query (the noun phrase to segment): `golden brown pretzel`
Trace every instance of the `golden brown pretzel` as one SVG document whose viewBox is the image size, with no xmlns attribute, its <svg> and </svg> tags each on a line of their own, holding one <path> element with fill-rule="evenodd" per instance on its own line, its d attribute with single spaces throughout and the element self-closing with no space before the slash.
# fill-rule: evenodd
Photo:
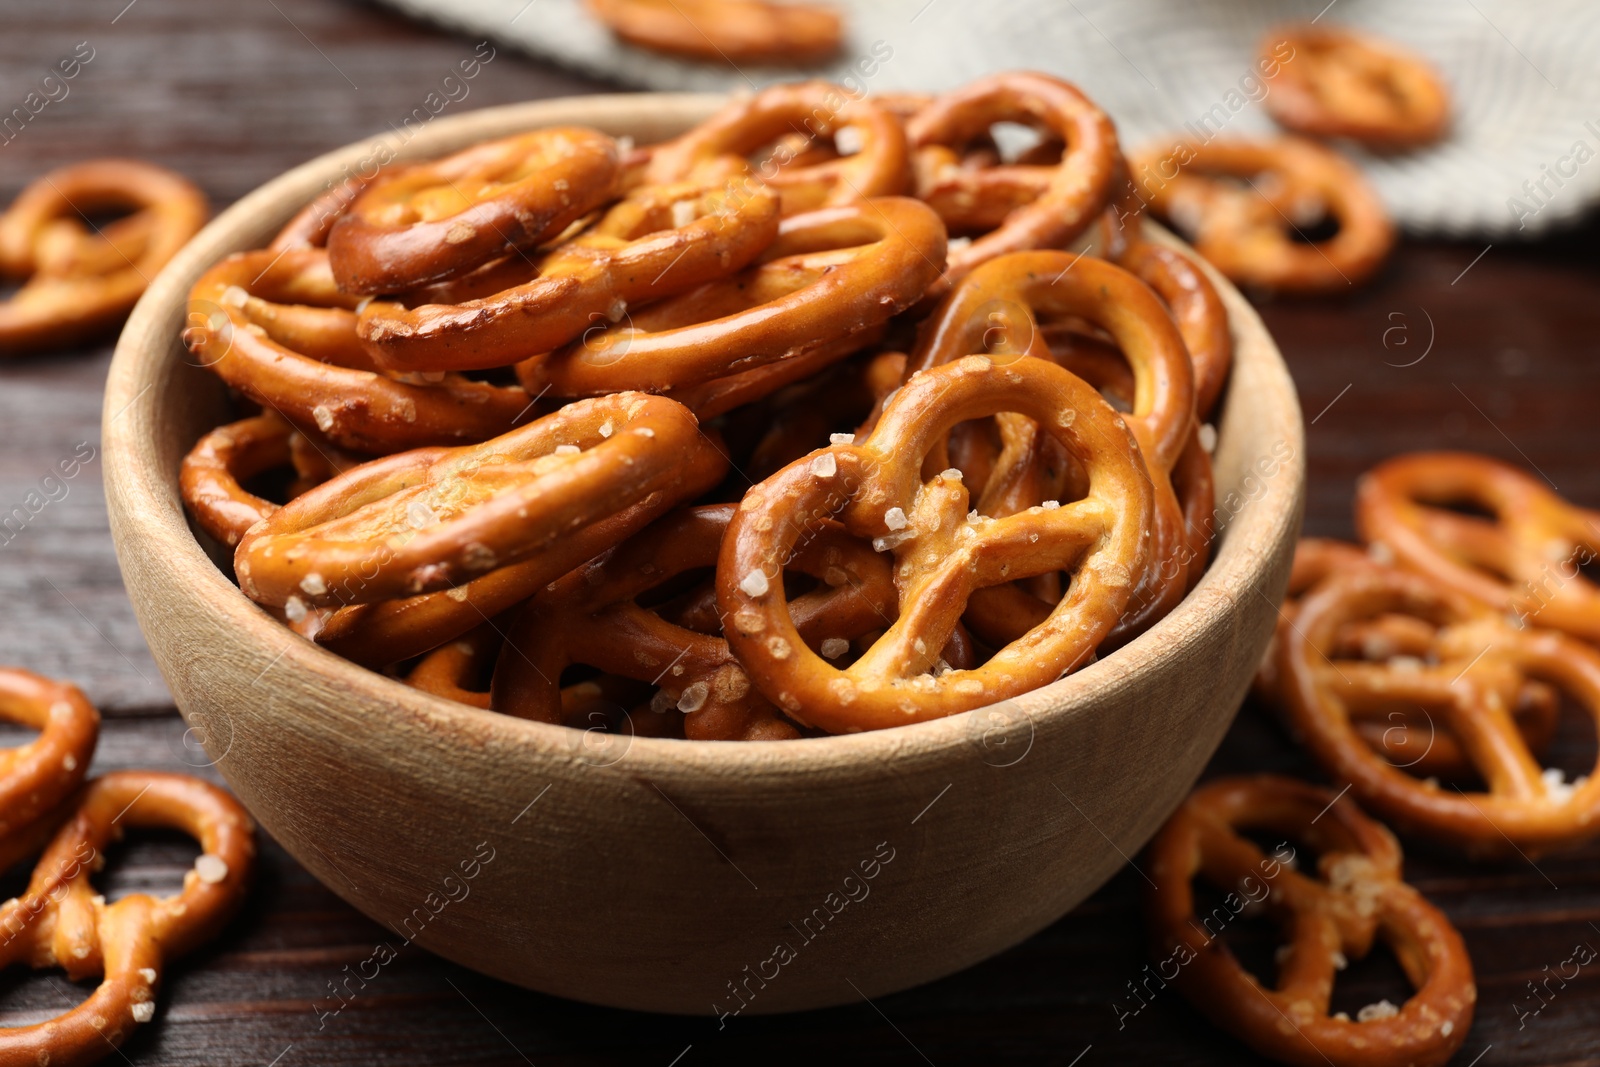
<svg viewBox="0 0 1600 1067">
<path fill-rule="evenodd" d="M 1438 74 L 1419 56 L 1388 41 L 1349 29 L 1309 25 L 1276 26 L 1264 36 L 1260 52 L 1265 57 L 1287 44 L 1293 48 L 1292 60 L 1275 65 L 1275 73 L 1266 77 L 1269 91 L 1263 103 L 1276 122 L 1293 131 L 1315 137 L 1347 137 L 1380 149 L 1405 149 L 1438 140 L 1449 121 L 1449 96 Z"/>
<path fill-rule="evenodd" d="M 377 177 L 376 172 L 373 176 L 353 175 L 331 186 L 300 209 L 279 232 L 267 246 L 273 252 L 311 248 L 325 248 L 333 226 L 339 221 L 359 196 Z M 384 177 L 398 176 L 406 167 L 402 164 L 391 164 Z"/>
<path fill-rule="evenodd" d="M 1346 572 L 1321 584 L 1302 600 L 1293 625 L 1279 637 L 1278 668 L 1284 713 L 1314 758 L 1333 779 L 1350 783 L 1353 796 L 1401 827 L 1477 855 L 1534 854 L 1590 840 L 1600 828 L 1600 767 L 1571 787 L 1541 769 L 1518 730 L 1512 713 L 1527 678 L 1561 689 L 1600 725 L 1600 654 L 1554 631 L 1512 628 L 1486 607 L 1418 576 L 1382 567 Z M 1402 701 L 1443 722 L 1487 785 L 1486 792 L 1464 793 L 1422 781 L 1377 755 L 1359 736 L 1351 721 L 1366 706 L 1391 707 Z M 1425 658 L 1373 654 L 1392 650 L 1365 648 L 1363 658 L 1345 658 L 1339 645 L 1345 627 L 1394 615 L 1411 617 L 1435 630 Z"/>
<path fill-rule="evenodd" d="M 1135 384 L 1133 409 L 1127 420 L 1139 444 L 1156 504 L 1151 530 L 1151 565 L 1135 590 L 1129 607 L 1128 636 L 1140 631 L 1171 608 L 1186 592 L 1191 563 L 1203 568 L 1203 561 L 1191 560 L 1183 513 L 1172 486 L 1173 470 L 1194 436 L 1193 368 L 1183 342 L 1163 303 L 1133 275 L 1106 261 L 1059 251 L 1012 252 L 981 265 L 959 282 L 939 308 L 907 366 L 912 373 L 970 352 L 991 351 L 1002 361 L 1027 352 L 1049 351 L 1039 319 L 1047 315 L 1080 317 L 1109 332 L 1132 367 Z M 975 598 L 978 610 L 970 624 L 991 642 L 998 630 L 982 620 L 997 599 L 1015 595 L 997 587 Z M 1032 447 L 1018 447 L 1015 463 L 1000 472 L 1003 478 L 1024 474 L 1039 461 L 1037 436 Z M 1027 428 L 1012 418 L 1001 431 L 1020 436 Z M 985 498 L 992 498 L 991 486 L 980 486 Z M 1027 506 L 1043 500 L 1021 500 Z"/>
<path fill-rule="evenodd" d="M 888 402 L 873 432 L 861 443 L 836 444 L 793 463 L 747 492 L 727 532 L 716 574 L 728 642 L 759 689 L 790 716 L 834 733 L 904 724 L 970 710 L 1039 687 L 1082 665 L 1119 617 L 1148 564 L 1147 528 L 1153 508 L 1151 488 L 1132 434 L 1099 394 L 1078 378 L 1042 360 L 1022 359 L 999 366 L 987 356 L 973 355 L 913 375 Z M 781 578 L 783 560 L 829 516 L 895 557 L 899 614 L 885 634 L 844 671 L 811 652 L 796 629 Z M 955 470 L 923 479 L 922 461 L 958 422 L 1011 410 L 1037 420 L 1087 470 L 1090 490 L 1085 500 L 995 519 L 968 515 L 968 493 Z M 1072 570 L 1071 588 L 1044 625 L 1009 645 L 978 669 L 932 673 L 974 589 L 1057 570 Z"/>
<path fill-rule="evenodd" d="M 180 495 L 197 524 L 220 543 L 233 547 L 249 528 L 277 510 L 279 505 L 245 489 L 242 483 L 271 470 L 294 466 L 298 475 L 290 490 L 295 495 L 359 463 L 357 459 L 328 445 L 312 443 L 281 416 L 269 412 L 220 427 L 201 438 L 185 457 L 180 468 Z"/>
<path fill-rule="evenodd" d="M 71 345 L 103 333 L 123 318 L 161 268 L 205 224 L 209 211 L 205 197 L 191 182 L 172 172 L 140 161 L 109 159 L 80 163 L 50 172 L 29 185 L 0 217 L 0 280 L 21 280 L 22 288 L 0 303 L 0 355 Z M 125 209 L 134 213 L 98 229 L 91 229 L 89 215 Z"/>
<path fill-rule="evenodd" d="M 881 198 L 785 218 L 778 238 L 754 267 L 658 303 L 552 353 L 518 364 L 518 378 L 535 396 L 547 387 L 554 396 L 596 395 L 620 389 L 664 391 L 690 387 L 781 362 L 804 360 L 822 348 L 848 342 L 833 358 L 840 358 L 866 341 L 848 341 L 872 331 L 920 298 L 943 268 L 945 239 L 942 225 L 927 207 L 907 198 Z"/>
<path fill-rule="evenodd" d="M 851 203 L 868 198 L 894 196 L 907 191 L 910 175 L 906 134 L 899 120 L 873 103 L 831 83 L 816 81 L 770 87 L 750 97 L 733 101 L 714 116 L 674 140 L 655 148 L 645 176 L 649 183 L 665 183 L 752 174 L 779 191 L 784 215 Z M 846 130 L 859 143 L 853 153 L 806 160 L 788 138 L 797 135 L 809 144 L 830 141 L 841 145 Z M 778 147 L 753 171 L 746 158 L 775 141 Z"/>
<path fill-rule="evenodd" d="M 952 254 L 943 285 L 959 280 L 978 265 L 1001 254 L 1029 249 L 1065 247 L 1105 208 L 1119 156 L 1115 129 L 1110 119 L 1074 86 L 1051 76 L 1026 71 L 991 75 L 936 98 L 907 121 L 907 132 L 915 152 L 956 152 L 1000 121 L 1029 123 L 1064 141 L 1067 147 L 1058 165 L 1035 169 L 1023 163 L 984 169 L 964 168 L 952 157 L 932 177 L 919 183 L 918 196 L 929 201 L 942 216 L 955 218 L 988 196 L 987 188 L 999 179 L 1023 177 L 1039 182 L 1040 192 L 1008 213 L 1000 225 Z"/>
<path fill-rule="evenodd" d="M 25 893 L 0 905 L 0 966 L 18 963 L 37 968 L 61 967 L 72 981 L 102 973 L 102 981 L 86 1000 L 54 1019 L 31 1025 L 0 1029 L 0 1062 L 66 1066 L 96 1063 L 154 1016 L 159 979 L 166 963 L 213 937 L 243 901 L 254 859 L 253 824 L 244 809 L 231 796 L 200 780 L 181 775 L 121 771 L 92 780 L 76 800 L 76 810 L 39 859 Z M 105 849 L 129 827 L 177 829 L 197 839 L 203 851 L 177 895 L 156 899 L 138 892 L 108 904 L 91 883 L 91 873 L 103 864 Z"/>
<path fill-rule="evenodd" d="M 736 505 L 727 504 L 683 509 L 658 522 L 617 549 L 569 575 L 533 599 L 521 613 L 508 639 L 518 653 L 501 656 L 494 679 L 494 709 L 521 717 L 560 722 L 562 712 L 557 684 L 568 664 L 581 663 L 659 687 L 665 700 L 685 713 L 684 735 L 694 740 L 784 740 L 800 734 L 755 687 L 714 624 L 700 631 L 678 624 L 637 603 L 637 598 L 685 573 L 715 565 L 722 537 Z M 819 580 L 818 588 L 795 601 L 802 636 L 818 646 L 826 639 L 847 643 L 868 631 L 885 628 L 893 619 L 894 591 L 887 563 L 834 527 L 799 549 L 788 568 Z M 835 658 L 844 652 L 830 644 L 829 650 Z"/>
<path fill-rule="evenodd" d="M 1600 552 L 1600 512 L 1572 505 L 1525 472 L 1490 457 L 1454 452 L 1426 452 L 1400 456 L 1384 462 L 1365 475 L 1358 486 L 1356 509 L 1357 526 L 1366 541 L 1387 546 L 1398 564 L 1532 624 L 1563 631 L 1592 642 L 1600 639 L 1600 590 L 1582 571 Z M 1448 505 L 1467 505 L 1490 513 L 1487 519 L 1448 510 Z"/>
<path fill-rule="evenodd" d="M 394 293 L 463 275 L 500 255 L 541 245 L 610 199 L 620 174 L 615 142 L 599 132 L 581 127 L 552 127 L 472 145 L 448 157 L 399 169 L 369 184 L 334 225 L 326 240 L 330 264 L 341 290 L 356 294 Z"/>
<path fill-rule="evenodd" d="M 1232 281 L 1290 292 L 1337 292 L 1368 279 L 1382 264 L 1395 241 L 1395 229 L 1375 191 L 1358 168 L 1333 151 L 1306 139 L 1286 137 L 1267 141 L 1217 139 L 1207 142 L 1181 139 L 1149 148 L 1133 158 L 1131 166 L 1142 198 L 1156 214 L 1163 216 L 1193 241 L 1196 251 Z M 1309 243 L 1295 240 L 1297 231 L 1320 216 L 1334 219 L 1340 229 L 1329 239 Z"/>
<path fill-rule="evenodd" d="M 416 449 L 361 465 L 291 501 L 248 532 L 235 551 L 235 568 L 243 590 L 260 603 L 285 607 L 292 599 L 313 607 L 365 603 L 449 589 L 534 556 L 551 543 L 640 502 L 677 481 L 678 464 L 702 439 L 694 416 L 674 401 L 632 392 L 573 403 L 520 429 L 473 447 Z"/>
<path fill-rule="evenodd" d="M 1401 852 L 1392 835 L 1336 792 L 1279 776 L 1257 775 L 1215 780 L 1194 791 L 1149 846 L 1150 878 L 1157 888 L 1147 895 L 1147 918 L 1156 965 L 1205 1016 L 1265 1056 L 1296 1067 L 1442 1067 L 1466 1039 L 1477 995 L 1471 963 L 1462 939 L 1447 917 L 1400 878 Z M 1358 1020 L 1329 1013 L 1330 996 L 1341 960 L 1365 957 L 1378 937 L 1388 944 L 1416 992 L 1398 1008 L 1362 1013 Z M 1246 971 L 1221 938 L 1234 916 L 1258 903 L 1287 939 L 1272 989 Z M 1223 903 L 1203 917 L 1198 913 L 1192 883 L 1197 875 L 1227 894 Z M 1318 878 L 1295 870 L 1293 842 L 1311 847 L 1317 853 Z M 1240 831 L 1281 836 L 1284 842 L 1269 854 Z"/>
<path fill-rule="evenodd" d="M 15 668 L 0 668 L 0 719 L 39 730 L 39 735 L 24 745 L 0 751 L 0 867 L 8 868 L 44 842 L 35 840 L 40 831 L 47 835 L 54 828 L 48 818 L 83 782 L 96 747 L 100 716 L 78 687 Z"/>
<path fill-rule="evenodd" d="M 710 430 L 676 458 L 678 479 L 623 510 L 555 540 L 524 561 L 494 571 L 452 589 L 400 599 L 340 608 L 307 635 L 348 659 L 376 669 L 408 659 L 453 640 L 515 606 L 586 561 L 627 539 L 674 507 L 701 496 L 722 480 L 728 469 L 728 460 Z"/>
<path fill-rule="evenodd" d="M 1418 776 L 1462 781 L 1475 775 L 1474 767 L 1446 722 L 1436 720 L 1412 702 L 1402 698 L 1391 705 L 1380 702 L 1350 707 L 1352 725 L 1365 742 L 1391 763 Z M 1347 573 L 1384 567 L 1358 546 L 1330 539 L 1302 538 L 1297 545 L 1287 592 L 1271 642 L 1252 686 L 1258 699 L 1280 706 L 1278 647 L 1286 631 L 1293 626 L 1300 600 L 1324 581 Z M 1435 628 L 1414 617 L 1392 615 L 1347 625 L 1338 633 L 1335 656 L 1377 658 L 1405 656 L 1421 659 L 1431 653 Z M 1519 691 L 1511 715 L 1531 753 L 1540 754 L 1554 736 L 1560 713 L 1558 693 L 1546 684 L 1527 679 Z"/>
<path fill-rule="evenodd" d="M 832 8 L 817 4 L 752 0 L 587 0 L 588 8 L 624 40 L 640 47 L 697 60 L 803 65 L 821 61 L 838 52 L 842 39 L 842 20 Z"/>
<path fill-rule="evenodd" d="M 446 374 L 434 380 L 404 379 L 379 371 L 359 344 L 353 307 L 358 301 L 335 288 L 324 251 L 305 249 L 280 252 L 259 251 L 233 255 L 210 269 L 191 289 L 184 340 L 199 362 L 254 401 L 308 430 L 313 427 L 340 447 L 376 455 L 427 445 L 483 440 L 507 431 L 531 411 L 530 399 L 520 387 L 495 385 Z"/>
<path fill-rule="evenodd" d="M 533 261 L 520 254 L 491 269 L 490 295 L 475 297 L 465 293 L 449 303 L 430 293 L 430 302 L 410 307 L 396 302 L 372 301 L 360 312 L 357 331 L 380 366 L 399 371 L 467 370 L 509 365 L 534 353 L 547 351 L 622 319 L 630 306 L 681 293 L 745 268 L 778 236 L 778 202 L 773 192 L 757 182 L 741 179 L 717 185 L 654 185 L 636 189 L 587 230 Z M 477 277 L 469 274 L 453 287 L 459 290 Z"/>
</svg>

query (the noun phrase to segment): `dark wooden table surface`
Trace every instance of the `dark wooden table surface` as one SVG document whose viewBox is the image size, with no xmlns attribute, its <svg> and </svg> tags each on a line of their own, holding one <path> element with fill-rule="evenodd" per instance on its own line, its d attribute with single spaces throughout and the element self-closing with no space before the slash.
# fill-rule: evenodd
<svg viewBox="0 0 1600 1067">
<path fill-rule="evenodd" d="M 968 971 L 895 997 L 804 1015 L 716 1022 L 615 1012 L 523 992 L 410 947 L 339 1015 L 320 1020 L 313 1007 L 345 967 L 366 958 L 385 932 L 325 889 L 269 840 L 249 906 L 215 946 L 178 966 L 163 991 L 160 1015 L 122 1050 L 130 1064 L 623 1063 L 661 1067 L 752 1062 L 1219 1064 L 1251 1059 L 1242 1046 L 1212 1030 L 1168 990 L 1118 1024 L 1142 965 L 1138 873 L 1127 868 L 1071 915 L 1022 945 Z M 1593 227 L 1536 245 L 1405 243 L 1376 283 L 1345 298 L 1264 303 L 1262 310 L 1292 367 L 1310 428 L 1309 533 L 1349 536 L 1351 487 L 1360 471 L 1396 451 L 1443 446 L 1480 450 L 1536 468 L 1568 498 L 1600 506 L 1600 266 Z M 143 156 L 191 175 L 222 206 L 295 163 L 400 121 L 473 45 L 374 8 L 331 0 L 249 0 L 227 5 L 190 0 L 5 0 L 0 3 L 0 112 L 9 112 L 56 62 L 86 40 L 95 56 L 59 99 L 0 148 L 0 202 L 47 168 L 94 155 Z M 137 630 L 112 556 L 97 457 L 0 550 L 0 659 L 79 682 L 106 712 L 96 768 L 159 767 L 216 776 L 178 716 Z M 1456 1062 L 1486 1066 L 1600 1064 L 1600 969 L 1592 965 L 1536 1001 L 1530 992 L 1583 945 L 1600 947 L 1600 846 L 1534 863 L 1470 865 L 1411 844 L 1408 875 L 1462 930 L 1476 964 L 1480 999 L 1476 1022 Z M 21 501 L 64 455 L 99 443 L 100 398 L 110 345 L 0 366 L 0 512 Z M 501 51 L 472 84 L 465 108 L 607 88 Z M 1212 764 L 1212 773 L 1262 768 L 1313 774 L 1266 712 L 1248 705 Z M 175 838 L 132 843 L 107 875 L 109 890 L 174 887 L 196 850 Z M 0 1027 L 39 1020 L 82 998 L 89 987 L 13 970 L 0 979 Z M 1344 1009 L 1405 994 L 1394 963 L 1377 958 L 1351 966 L 1336 995 Z M 1593 765 L 1594 731 L 1574 725 L 1554 753 L 1569 776 Z"/>
</svg>

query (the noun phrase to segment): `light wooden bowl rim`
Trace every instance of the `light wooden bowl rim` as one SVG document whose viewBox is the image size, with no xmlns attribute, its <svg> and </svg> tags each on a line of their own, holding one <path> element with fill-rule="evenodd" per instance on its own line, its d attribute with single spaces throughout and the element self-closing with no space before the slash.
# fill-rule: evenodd
<svg viewBox="0 0 1600 1067">
<path fill-rule="evenodd" d="M 299 207 L 325 188 L 329 177 L 369 157 L 386 139 L 380 136 L 324 154 L 268 182 L 221 213 L 156 277 L 130 317 L 117 346 L 105 393 L 103 433 L 107 481 L 131 521 L 114 533 L 167 560 L 174 581 L 265 650 L 284 643 L 285 628 L 248 600 L 209 559 L 190 530 L 177 490 L 177 470 L 161 469 L 153 454 L 155 391 L 171 380 L 172 361 L 182 358 L 176 330 L 193 279 L 224 255 L 239 249 L 242 233 L 270 234 Z M 1259 317 L 1233 286 L 1210 271 L 1228 306 L 1242 359 L 1265 361 L 1263 380 L 1271 386 L 1249 414 L 1277 421 L 1277 435 L 1293 448 L 1279 475 L 1265 480 L 1263 494 L 1233 515 L 1203 581 L 1176 609 L 1143 636 L 1103 660 L 1009 703 L 1038 723 L 1081 714 L 1096 691 L 1183 651 L 1235 604 L 1235 590 L 1256 588 L 1286 525 L 1298 524 L 1304 461 L 1302 421 L 1291 379 Z M 595 745 L 624 745 L 631 769 L 646 777 L 778 775 L 800 777 L 919 754 L 929 755 L 973 741 L 971 714 L 875 731 L 781 742 L 720 743 L 650 738 L 594 739 Z M 708 114 L 726 100 L 718 94 L 613 94 L 508 105 L 432 121 L 401 149 L 398 158 L 427 158 L 511 129 L 581 121 L 615 133 L 639 125 L 642 108 L 688 122 Z M 283 667 L 319 677 L 327 690 L 364 689 L 438 728 L 571 757 L 573 730 L 476 709 L 438 698 L 356 665 L 311 642 L 295 640 L 279 654 Z"/>
</svg>

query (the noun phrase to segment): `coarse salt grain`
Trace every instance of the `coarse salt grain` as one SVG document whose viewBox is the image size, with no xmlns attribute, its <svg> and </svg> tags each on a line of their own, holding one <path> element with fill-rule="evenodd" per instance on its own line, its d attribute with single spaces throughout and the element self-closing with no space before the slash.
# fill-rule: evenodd
<svg viewBox="0 0 1600 1067">
<path fill-rule="evenodd" d="M 884 513 L 884 524 L 888 530 L 897 531 L 904 529 L 908 523 L 907 517 L 903 509 L 899 507 L 891 507 Z"/>
<path fill-rule="evenodd" d="M 148 1023 L 154 1018 L 155 1006 L 153 1000 L 132 1004 L 130 1009 L 133 1020 L 138 1023 Z"/>
<path fill-rule="evenodd" d="M 709 694 L 709 685 L 704 682 L 695 682 L 683 690 L 676 704 L 678 710 L 685 713 L 691 713 L 699 711 L 705 704 Z"/>
<path fill-rule="evenodd" d="M 672 204 L 671 209 L 672 224 L 674 228 L 681 228 L 688 225 L 696 219 L 696 207 L 693 200 L 681 200 Z"/>
<path fill-rule="evenodd" d="M 330 408 L 325 405 L 317 405 L 312 409 L 312 414 L 318 428 L 324 432 L 330 431 L 334 425 L 334 417 Z"/>
<path fill-rule="evenodd" d="M 571 444 L 563 444 L 558 446 L 554 450 L 554 454 L 559 455 L 573 455 L 578 454 L 581 450 L 577 445 Z"/>
<path fill-rule="evenodd" d="M 836 445 L 849 445 L 855 442 L 855 433 L 832 433 L 829 439 L 831 444 Z"/>
<path fill-rule="evenodd" d="M 832 453 L 824 452 L 816 457 L 810 464 L 811 473 L 815 476 L 821 478 L 832 478 L 837 472 L 837 459 Z"/>
<path fill-rule="evenodd" d="M 1215 425 L 1206 422 L 1200 428 L 1198 432 L 1199 443 L 1204 451 L 1209 454 L 1215 451 L 1218 439 L 1218 435 Z"/>
<path fill-rule="evenodd" d="M 1388 1000 L 1384 999 L 1378 1002 L 1364 1006 L 1357 1012 L 1357 1021 L 1364 1023 L 1396 1017 L 1399 1013 L 1398 1007 Z"/>
<path fill-rule="evenodd" d="M 865 147 L 865 140 L 863 134 L 856 126 L 845 126 L 837 131 L 834 135 L 834 144 L 838 153 L 843 156 L 849 156 L 859 153 Z"/>
<path fill-rule="evenodd" d="M 318 572 L 310 572 L 299 582 L 299 588 L 308 595 L 319 596 L 327 592 L 326 582 Z"/>
<path fill-rule="evenodd" d="M 749 596 L 756 597 L 764 595 L 769 590 L 769 583 L 765 574 L 760 570 L 750 570 L 739 583 L 740 590 Z"/>
<path fill-rule="evenodd" d="M 615 429 L 612 421 L 608 420 L 599 427 L 598 432 L 602 438 L 608 438 L 613 435 Z"/>
<path fill-rule="evenodd" d="M 138 973 L 148 984 L 153 984 L 158 978 L 157 972 L 154 968 L 146 967 L 140 969 Z"/>
<path fill-rule="evenodd" d="M 284 609 L 286 618 L 292 623 L 298 623 L 303 621 L 307 614 L 307 605 L 298 597 L 290 596 L 285 603 Z"/>
<path fill-rule="evenodd" d="M 849 642 L 845 639 L 837 637 L 824 639 L 820 646 L 820 652 L 823 657 L 830 659 L 834 659 L 845 653 L 849 647 Z"/>
<path fill-rule="evenodd" d="M 207 853 L 201 855 L 196 859 L 194 868 L 201 881 L 210 884 L 218 884 L 225 880 L 229 872 L 227 864 L 221 857 Z"/>
</svg>

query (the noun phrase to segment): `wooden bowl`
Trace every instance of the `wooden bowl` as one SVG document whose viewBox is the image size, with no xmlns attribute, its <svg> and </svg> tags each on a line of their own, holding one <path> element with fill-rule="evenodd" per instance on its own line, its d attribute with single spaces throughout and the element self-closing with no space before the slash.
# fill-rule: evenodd
<svg viewBox="0 0 1600 1067">
<path fill-rule="evenodd" d="M 513 105 L 430 122 L 402 146 L 396 133 L 330 153 L 269 182 L 218 217 L 156 278 L 120 336 L 104 406 L 105 479 L 118 558 L 142 628 L 178 705 L 235 791 L 280 843 L 336 893 L 392 931 L 359 970 L 367 980 L 406 940 L 492 976 L 548 993 L 632 1009 L 687 1013 L 788 1011 L 861 1000 L 939 978 L 1016 944 L 1065 914 L 1134 855 L 1191 787 L 1234 715 L 1271 632 L 1297 535 L 1304 483 L 1302 422 L 1290 376 L 1256 314 L 1220 277 L 1239 344 L 1215 460 L 1219 512 L 1227 525 L 1208 575 L 1182 605 L 1138 641 L 1062 681 L 990 709 L 880 732 L 777 743 L 690 742 L 589 733 L 502 716 L 435 698 L 345 661 L 289 632 L 247 600 L 201 548 L 187 523 L 176 488 L 179 460 L 199 435 L 225 419 L 224 389 L 179 344 L 188 288 L 225 253 L 262 246 L 299 206 L 366 159 L 434 157 L 478 140 L 551 124 L 581 123 L 646 143 L 676 133 L 715 109 L 716 96 L 616 95 Z"/>
</svg>

